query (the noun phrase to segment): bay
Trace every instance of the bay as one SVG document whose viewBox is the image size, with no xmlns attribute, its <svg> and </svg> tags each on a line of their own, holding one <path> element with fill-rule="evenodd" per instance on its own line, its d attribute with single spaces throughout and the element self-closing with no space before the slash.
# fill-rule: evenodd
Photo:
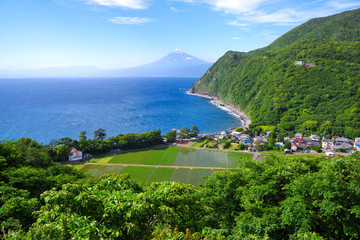
<svg viewBox="0 0 360 240">
<path fill-rule="evenodd" d="M 47 145 L 53 139 L 67 137 L 78 139 L 80 131 L 86 131 L 89 138 L 93 138 L 93 132 L 100 128 L 105 129 L 108 137 L 133 132 L 144 132 L 159 128 L 164 134 L 174 128 L 180 129 L 185 126 L 197 125 L 201 133 L 215 133 L 232 127 L 241 126 L 241 121 L 227 112 L 213 105 L 207 99 L 186 94 L 186 90 L 198 79 L 194 78 L 83 78 L 73 79 L 68 78 L 64 79 L 0 79 L 0 139 L 6 140 L 17 139 L 21 137 L 29 137 Z"/>
</svg>

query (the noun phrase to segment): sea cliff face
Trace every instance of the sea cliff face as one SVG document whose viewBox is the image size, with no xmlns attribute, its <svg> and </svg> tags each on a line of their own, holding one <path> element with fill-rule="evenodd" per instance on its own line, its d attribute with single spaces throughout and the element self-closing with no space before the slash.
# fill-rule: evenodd
<svg viewBox="0 0 360 240">
<path fill-rule="evenodd" d="M 325 127 L 328 134 L 343 135 L 350 137 L 356 137 L 360 135 L 360 96 L 359 92 L 360 87 L 359 78 L 360 64 L 360 9 L 328 17 L 311 20 L 287 33 L 267 47 L 246 53 L 229 51 L 222 57 L 191 87 L 190 92 L 206 94 L 218 97 L 224 103 L 233 105 L 244 111 L 252 120 L 251 127 L 266 125 L 273 125 L 284 131 L 297 131 L 304 130 L 322 133 Z"/>
</svg>

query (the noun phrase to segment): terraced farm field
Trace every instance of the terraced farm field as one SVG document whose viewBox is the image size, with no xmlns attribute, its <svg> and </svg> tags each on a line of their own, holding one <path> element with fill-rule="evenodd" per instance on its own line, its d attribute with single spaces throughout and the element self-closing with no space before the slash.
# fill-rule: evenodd
<svg viewBox="0 0 360 240">
<path fill-rule="evenodd" d="M 174 181 L 192 184 L 198 186 L 207 180 L 202 176 L 212 176 L 213 172 L 230 167 L 236 167 L 239 161 L 244 158 L 251 159 L 252 155 L 247 153 L 227 152 L 212 150 L 198 149 L 178 147 L 165 148 L 145 151 L 132 152 L 117 154 L 112 154 L 100 156 L 91 160 L 91 162 L 95 162 L 100 165 L 90 164 L 83 165 L 79 170 L 97 178 L 104 174 L 118 173 L 128 173 L 132 178 L 141 182 L 142 184 L 147 185 L 152 182 L 167 181 Z M 140 166 L 133 166 L 135 165 L 142 165 Z"/>
</svg>

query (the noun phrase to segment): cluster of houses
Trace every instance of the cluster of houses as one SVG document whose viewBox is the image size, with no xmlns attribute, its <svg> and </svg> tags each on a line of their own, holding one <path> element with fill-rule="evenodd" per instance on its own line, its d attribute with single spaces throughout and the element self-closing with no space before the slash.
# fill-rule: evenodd
<svg viewBox="0 0 360 240">
<path fill-rule="evenodd" d="M 296 133 L 294 137 L 284 137 L 283 141 L 275 142 L 275 146 L 284 147 L 286 141 L 289 141 L 291 145 L 291 151 L 296 151 L 301 149 L 305 151 L 312 145 L 320 147 L 323 151 L 327 152 L 332 151 L 338 151 L 342 149 L 348 152 L 353 153 L 360 152 L 360 138 L 357 138 L 354 140 L 344 137 L 334 136 L 330 139 L 323 139 L 318 135 L 312 135 L 308 137 L 304 137 L 302 133 Z M 270 131 L 265 135 L 252 137 L 248 134 L 246 134 L 239 132 L 233 131 L 231 132 L 223 131 L 218 134 L 208 135 L 217 140 L 221 140 L 228 136 L 229 133 L 232 137 L 232 139 L 236 139 L 238 143 L 246 145 L 250 147 L 254 147 L 267 141 L 268 143 Z"/>
</svg>

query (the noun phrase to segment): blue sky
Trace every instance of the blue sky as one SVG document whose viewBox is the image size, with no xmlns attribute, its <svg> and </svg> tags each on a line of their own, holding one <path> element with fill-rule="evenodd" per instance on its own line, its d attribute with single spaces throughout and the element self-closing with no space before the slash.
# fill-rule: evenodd
<svg viewBox="0 0 360 240">
<path fill-rule="evenodd" d="M 25 69 L 58 66 L 88 65 L 103 68 L 122 68 L 139 65 L 151 62 L 160 58 L 177 48 L 205 60 L 215 61 L 228 50 L 247 51 L 266 46 L 283 34 L 300 24 L 312 18 L 326 16 L 360 7 L 360 1 L 348 0 L 326 0 L 304 1 L 282 0 L 0 0 L 0 69 Z"/>
</svg>

